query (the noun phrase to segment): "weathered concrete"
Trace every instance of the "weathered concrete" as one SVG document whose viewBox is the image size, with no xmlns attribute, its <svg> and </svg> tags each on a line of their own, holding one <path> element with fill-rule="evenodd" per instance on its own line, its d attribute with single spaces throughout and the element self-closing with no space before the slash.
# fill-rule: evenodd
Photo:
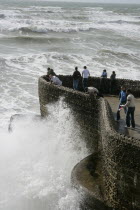
<svg viewBox="0 0 140 210">
<path fill-rule="evenodd" d="M 85 140 L 90 149 L 91 153 L 97 152 L 100 162 L 99 164 L 101 169 L 100 175 L 101 174 L 100 178 L 102 197 L 98 192 L 96 195 L 92 193 L 89 200 L 87 199 L 88 204 L 87 205 L 91 206 L 91 200 L 98 201 L 97 203 L 103 202 L 105 207 L 104 209 L 108 208 L 129 210 L 130 209 L 140 209 L 140 142 L 138 139 L 125 136 L 126 135 L 120 135 L 117 131 L 116 123 L 115 123 L 111 109 L 107 101 L 103 97 L 97 100 L 88 96 L 87 94 L 77 91 L 70 89 L 72 86 L 72 78 L 68 76 L 61 76 L 63 83 L 63 87 L 59 87 L 51 84 L 45 81 L 45 77 L 39 78 L 39 93 L 40 107 L 42 116 L 47 116 L 47 103 L 52 103 L 62 97 L 64 98 L 64 102 L 71 107 L 71 111 L 75 117 L 81 127 L 82 135 L 85 135 Z M 132 81 L 126 80 L 126 84 L 124 80 L 118 80 L 117 81 L 119 85 L 123 82 L 126 86 L 132 87 L 137 85 L 134 89 L 134 93 L 138 95 L 140 92 L 140 82 L 136 81 Z M 109 80 L 107 80 L 106 86 L 103 90 L 104 92 L 109 91 Z M 98 85 L 97 80 L 99 83 L 99 78 L 92 78 L 89 80 Z M 85 194 L 87 193 L 87 188 L 85 185 L 82 189 Z M 84 180 L 85 179 L 78 178 L 82 180 L 79 185 L 83 186 Z M 84 177 L 82 171 L 81 172 L 81 177 Z M 88 173 L 87 175 L 86 179 L 89 179 Z M 93 162 L 93 169 L 94 167 L 94 160 Z M 94 86 L 98 88 L 97 86 L 92 84 Z M 95 209 L 99 209 L 97 206 Z M 95 171 L 98 169 L 96 167 Z M 76 178 L 78 176 L 75 174 Z"/>
<path fill-rule="evenodd" d="M 82 195 L 81 209 L 85 210 L 85 209 L 89 210 L 96 209 L 100 210 L 109 209 L 113 209 L 107 206 L 106 204 L 103 195 L 104 195 L 103 190 L 102 175 L 101 171 L 100 158 L 98 153 L 95 153 L 89 156 L 84 159 L 74 167 L 71 177 L 72 177 L 72 180 L 71 180 L 74 187 L 75 187 L 82 192 Z"/>
<path fill-rule="evenodd" d="M 105 195 L 106 200 L 110 202 L 112 207 L 116 209 L 140 209 L 140 192 L 139 188 L 140 178 L 140 171 L 139 166 L 140 162 L 140 143 L 137 139 L 118 134 L 116 131 L 114 122 L 111 110 L 106 100 L 102 100 L 101 105 L 100 126 L 101 124 L 101 144 L 100 148 L 102 148 L 102 155 L 103 171 L 102 171 L 104 179 L 103 183 L 104 183 L 105 192 L 104 197 Z"/>
</svg>

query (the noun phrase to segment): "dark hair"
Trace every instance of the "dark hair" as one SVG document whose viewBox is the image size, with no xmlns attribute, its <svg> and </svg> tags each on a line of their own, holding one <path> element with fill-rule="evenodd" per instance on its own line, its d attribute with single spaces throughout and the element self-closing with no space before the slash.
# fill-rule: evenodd
<svg viewBox="0 0 140 210">
<path fill-rule="evenodd" d="M 131 89 L 127 89 L 128 94 L 129 93 L 132 93 Z"/>
<path fill-rule="evenodd" d="M 50 69 L 49 74 L 52 74 L 50 75 L 55 76 L 55 73 L 53 69 Z"/>
<path fill-rule="evenodd" d="M 75 70 L 78 70 L 78 67 L 75 67 Z"/>
<path fill-rule="evenodd" d="M 84 66 L 84 70 L 85 69 L 88 67 Z"/>
<path fill-rule="evenodd" d="M 106 69 L 102 70 L 105 72 L 106 72 Z"/>
<path fill-rule="evenodd" d="M 48 66 L 47 71 L 47 75 L 51 74 L 50 73 L 50 69 L 51 70 Z"/>
</svg>

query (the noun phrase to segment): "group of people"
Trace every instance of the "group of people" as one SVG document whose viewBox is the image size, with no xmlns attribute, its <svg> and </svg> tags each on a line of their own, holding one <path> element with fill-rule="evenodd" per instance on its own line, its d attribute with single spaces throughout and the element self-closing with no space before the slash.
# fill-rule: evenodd
<svg viewBox="0 0 140 210">
<path fill-rule="evenodd" d="M 75 71 L 74 71 L 72 76 L 73 78 L 73 88 L 74 90 L 78 90 L 79 88 L 79 82 L 82 76 L 82 82 L 83 88 L 83 89 L 86 93 L 87 92 L 88 84 L 88 79 L 90 75 L 90 73 L 86 66 L 83 67 L 82 75 L 81 74 L 78 69 L 78 67 L 75 67 Z M 62 81 L 57 77 L 53 69 L 52 69 L 48 67 L 47 69 L 47 73 L 46 77 L 47 81 L 49 81 L 54 84 L 57 85 L 62 85 Z M 113 82 L 116 78 L 116 76 L 115 71 L 113 71 L 110 77 L 111 81 L 111 87 L 113 83 Z M 105 69 L 104 69 L 101 75 L 101 78 L 107 78 L 107 73 Z"/>
<path fill-rule="evenodd" d="M 129 88 L 126 92 L 126 89 L 123 85 L 119 94 L 119 99 L 120 101 L 119 106 L 117 112 L 117 122 L 120 118 L 120 112 L 122 108 L 123 108 L 126 115 L 126 127 L 129 128 L 130 126 L 130 124 L 133 129 L 135 128 L 135 122 L 134 118 L 135 106 L 134 97 L 130 89 Z M 83 67 L 82 75 L 81 74 L 78 70 L 78 67 L 75 67 L 75 71 L 74 71 L 72 76 L 73 78 L 73 88 L 74 90 L 78 90 L 79 89 L 78 85 L 81 78 L 82 77 L 82 83 L 84 91 L 88 93 L 92 96 L 92 94 L 95 98 L 96 96 L 103 97 L 103 96 L 96 87 L 88 87 L 88 79 L 90 75 L 90 73 L 86 66 Z M 57 77 L 53 69 L 51 69 L 48 67 L 47 71 L 46 80 L 56 85 L 60 86 L 62 85 L 62 81 Z M 113 80 L 114 82 L 116 78 L 116 74 L 115 71 L 113 71 L 110 77 L 111 83 L 112 86 L 113 84 Z M 107 78 L 107 73 L 106 69 L 104 69 L 101 75 L 101 78 Z"/>
<path fill-rule="evenodd" d="M 81 74 L 78 70 L 78 67 L 75 67 L 75 70 L 72 76 L 73 76 L 73 89 L 78 90 L 78 87 L 81 76 L 82 78 L 82 83 L 84 91 L 86 91 L 86 90 L 88 86 L 88 79 L 90 75 L 90 73 L 86 66 L 83 67 L 82 76 Z M 115 71 L 112 71 L 112 73 L 110 77 L 111 83 L 111 89 L 113 89 L 115 83 L 116 75 Z M 107 73 L 106 69 L 104 69 L 101 75 L 101 79 L 101 83 L 103 83 L 103 80 L 102 79 L 107 78 Z"/>
<path fill-rule="evenodd" d="M 73 76 L 73 89 L 78 90 L 79 81 L 81 77 L 81 73 L 78 71 L 78 67 L 75 67 L 75 70 L 72 76 Z M 88 87 L 88 79 L 90 75 L 90 73 L 86 66 L 84 66 L 84 68 L 82 72 L 82 79 L 83 89 L 86 90 L 84 89 Z"/>
<path fill-rule="evenodd" d="M 74 90 L 78 90 L 78 87 L 81 76 L 82 76 L 82 80 L 83 89 L 85 92 L 91 94 L 89 95 L 96 97 L 94 98 L 98 97 L 96 96 L 103 97 L 103 96 L 99 91 L 97 88 L 93 87 L 88 87 L 88 79 L 90 75 L 90 73 L 86 66 L 83 67 L 82 75 L 81 74 L 78 70 L 78 67 L 75 67 L 75 70 L 73 74 L 73 88 Z"/>
<path fill-rule="evenodd" d="M 83 82 L 83 88 L 85 92 L 96 97 L 97 96 L 102 96 L 99 92 L 97 88 L 93 87 L 87 87 L 88 83 L 88 78 L 90 75 L 89 71 L 85 65 L 84 68 L 82 72 Z M 56 74 L 53 69 L 52 69 L 48 67 L 47 70 L 46 80 L 49 82 L 51 82 L 53 84 L 60 86 L 62 85 L 62 81 L 56 76 Z M 75 67 L 75 70 L 73 74 L 73 88 L 74 90 L 78 90 L 79 81 L 81 77 L 81 73 L 78 71 L 78 67 Z"/>
<path fill-rule="evenodd" d="M 134 116 L 135 108 L 135 104 L 134 97 L 130 89 L 129 88 L 126 92 L 126 88 L 123 86 L 122 85 L 121 90 L 119 94 L 119 99 L 120 101 L 117 113 L 117 122 L 120 118 L 120 112 L 123 107 L 124 109 L 124 111 L 126 115 L 126 126 L 124 127 L 129 128 L 130 128 L 130 124 L 133 130 L 134 128 L 135 130 L 135 121 Z"/>
<path fill-rule="evenodd" d="M 116 79 L 116 75 L 115 71 L 112 71 L 112 73 L 110 77 L 111 80 L 115 80 Z M 101 75 L 102 78 L 107 78 L 107 73 L 106 69 L 104 69 Z"/>
<path fill-rule="evenodd" d="M 112 73 L 110 77 L 110 93 L 113 94 L 114 94 L 115 90 L 116 82 L 116 75 L 115 71 L 112 71 Z M 101 75 L 100 86 L 101 89 L 107 89 L 108 84 L 107 83 L 106 79 L 107 77 L 107 73 L 106 69 L 104 69 Z"/>
</svg>

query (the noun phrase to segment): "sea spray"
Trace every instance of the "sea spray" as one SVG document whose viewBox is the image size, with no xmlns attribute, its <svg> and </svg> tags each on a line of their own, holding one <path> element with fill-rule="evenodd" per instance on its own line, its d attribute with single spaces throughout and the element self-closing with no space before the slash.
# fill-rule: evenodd
<svg viewBox="0 0 140 210">
<path fill-rule="evenodd" d="M 0 200 L 0 209 L 4 210 L 8 210 L 12 209 L 17 210 L 33 209 L 49 210 L 55 210 L 59 209 L 63 210 L 67 209 L 71 210 L 75 209 L 78 210 L 80 197 L 76 190 L 72 188 L 70 180 L 71 172 L 76 163 L 88 155 L 88 152 L 85 144 L 79 133 L 79 130 L 69 108 L 64 103 L 62 99 L 58 102 L 48 106 L 49 116 L 45 119 L 34 121 L 34 118 L 30 116 L 16 120 L 13 120 L 13 131 L 10 133 L 1 132 L 0 149 L 0 177 L 1 175 L 0 183 L 1 187 Z"/>
</svg>

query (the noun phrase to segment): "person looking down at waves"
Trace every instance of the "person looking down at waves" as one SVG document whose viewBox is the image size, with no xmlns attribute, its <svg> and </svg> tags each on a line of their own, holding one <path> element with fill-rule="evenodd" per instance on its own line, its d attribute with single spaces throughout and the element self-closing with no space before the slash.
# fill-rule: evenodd
<svg viewBox="0 0 140 210">
<path fill-rule="evenodd" d="M 61 86 L 62 85 L 62 81 L 56 76 L 52 74 L 49 75 L 49 76 L 51 83 L 56 85 Z"/>
</svg>

